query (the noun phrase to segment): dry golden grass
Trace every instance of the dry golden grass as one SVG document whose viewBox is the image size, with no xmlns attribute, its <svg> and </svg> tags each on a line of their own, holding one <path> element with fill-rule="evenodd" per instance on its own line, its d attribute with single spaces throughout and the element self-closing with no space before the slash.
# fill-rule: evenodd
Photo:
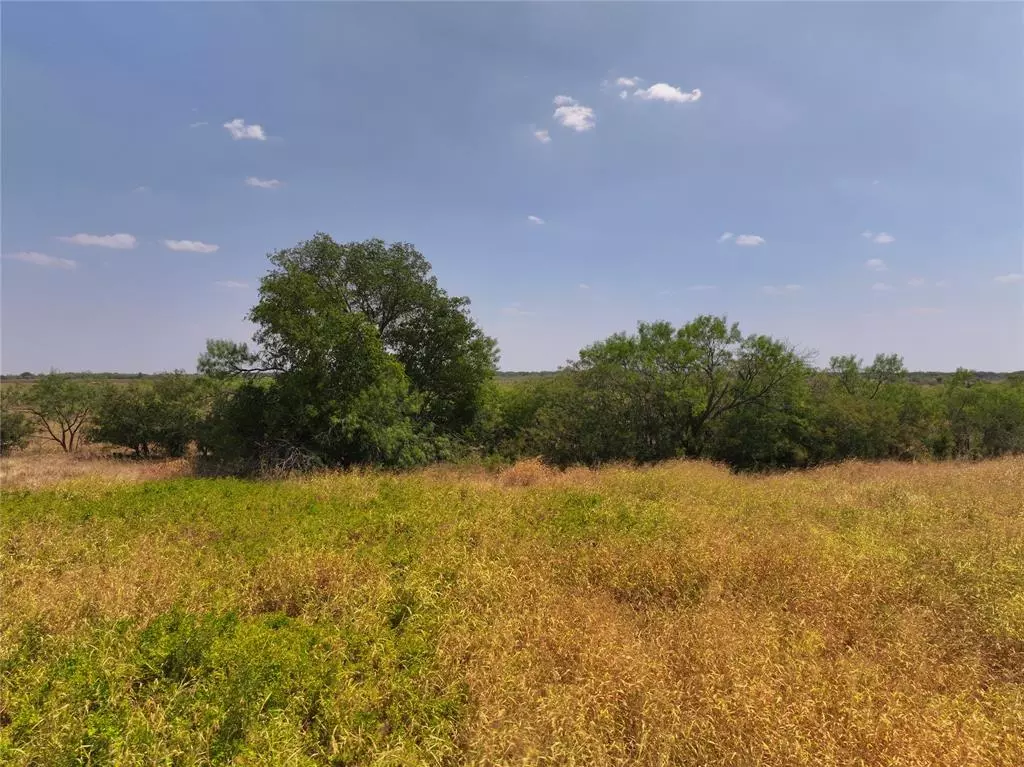
<svg viewBox="0 0 1024 767">
<path fill-rule="evenodd" d="M 189 461 L 182 459 L 166 459 L 143 461 L 110 457 L 110 449 L 100 446 L 88 445 L 71 453 L 63 453 L 53 442 L 34 444 L 29 450 L 0 458 L 0 488 L 5 490 L 26 489 L 39 489 L 63 483 L 73 479 L 84 479 L 112 484 L 130 482 L 141 482 L 185 476 L 192 470 Z"/>
<path fill-rule="evenodd" d="M 94 763 L 385 764 L 562 765 L 1024 765 L 1024 459 L 972 464 L 853 464 L 767 477 L 739 477 L 711 464 L 686 463 L 559 472 L 529 461 L 497 473 L 439 467 L 401 477 L 371 472 L 328 474 L 271 483 L 185 479 L 136 485 L 82 479 L 41 491 L 8 493 L 0 543 L 0 651 L 8 659 L 0 702 L 0 760 L 15 764 L 59 763 L 54 755 L 90 753 Z M 213 621 L 235 614 L 231 628 L 179 628 L 175 611 Z M 209 647 L 182 678 L 169 662 L 208 640 Z M 153 680 L 153 647 L 166 659 Z M 226 711 L 249 711 L 238 725 Z"/>
</svg>

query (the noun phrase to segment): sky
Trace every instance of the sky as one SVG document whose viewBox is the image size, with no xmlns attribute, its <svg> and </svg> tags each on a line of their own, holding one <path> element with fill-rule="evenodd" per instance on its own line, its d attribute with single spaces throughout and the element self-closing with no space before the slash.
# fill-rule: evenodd
<svg viewBox="0 0 1024 767">
<path fill-rule="evenodd" d="M 253 330 L 244 319 L 268 266 L 266 255 L 323 231 L 344 242 L 376 237 L 415 244 L 449 293 L 471 297 L 473 317 L 498 341 L 504 370 L 556 369 L 591 342 L 659 318 L 679 325 L 702 313 L 724 314 L 744 330 L 784 338 L 825 365 L 831 355 L 899 352 L 914 370 L 1024 369 L 1024 10 L 1014 3 L 782 3 L 543 4 L 9 3 L 2 4 L 0 367 L 6 374 L 50 369 L 137 372 L 192 369 L 208 337 L 248 340 Z"/>
</svg>

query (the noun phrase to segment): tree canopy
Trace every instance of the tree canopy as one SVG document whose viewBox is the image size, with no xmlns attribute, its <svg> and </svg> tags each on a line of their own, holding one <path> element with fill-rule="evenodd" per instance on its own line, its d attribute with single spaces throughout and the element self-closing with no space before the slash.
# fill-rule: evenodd
<svg viewBox="0 0 1024 767">
<path fill-rule="evenodd" d="M 270 255 L 271 271 L 260 281 L 259 300 L 248 315 L 256 327 L 255 348 L 229 341 L 211 340 L 199 361 L 199 371 L 219 376 L 272 375 L 274 408 L 290 412 L 288 419 L 270 419 L 283 427 L 263 437 L 305 447 L 333 462 L 344 463 L 369 453 L 385 462 L 405 463 L 424 449 L 422 440 L 457 437 L 474 423 L 486 383 L 494 375 L 497 359 L 496 343 L 482 332 L 468 313 L 469 299 L 450 296 L 439 287 L 428 262 L 412 245 L 378 240 L 340 244 L 321 232 L 311 239 Z"/>
</svg>

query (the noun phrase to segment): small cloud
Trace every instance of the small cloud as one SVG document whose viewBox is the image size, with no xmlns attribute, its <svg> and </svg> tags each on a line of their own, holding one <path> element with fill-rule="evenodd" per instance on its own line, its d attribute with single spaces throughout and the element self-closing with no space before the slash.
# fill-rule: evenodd
<svg viewBox="0 0 1024 767">
<path fill-rule="evenodd" d="M 628 99 L 629 94 L 627 90 L 623 90 L 619 92 L 619 98 L 624 100 Z"/>
<path fill-rule="evenodd" d="M 136 187 L 132 191 L 136 194 L 144 194 L 150 192 L 151 188 L 149 186 L 141 185 Z"/>
<path fill-rule="evenodd" d="M 216 286 L 231 289 L 243 289 L 249 287 L 248 283 L 244 282 L 229 280 L 224 281 L 218 281 L 214 283 Z"/>
<path fill-rule="evenodd" d="M 880 292 L 893 291 L 893 286 L 887 283 L 881 282 L 877 282 L 872 285 L 871 290 Z"/>
<path fill-rule="evenodd" d="M 662 289 L 657 292 L 657 295 L 662 296 L 668 296 L 675 295 L 676 291 L 669 289 Z"/>
<path fill-rule="evenodd" d="M 709 291 L 718 289 L 716 285 L 700 284 L 696 284 L 688 287 L 688 290 L 693 291 Z"/>
<path fill-rule="evenodd" d="M 247 125 L 244 120 L 240 118 L 235 119 L 223 124 L 223 127 L 228 130 L 234 140 L 251 139 L 263 141 L 267 138 L 263 128 L 257 124 Z"/>
<path fill-rule="evenodd" d="M 544 219 L 534 215 L 529 215 L 527 218 L 528 221 L 535 224 L 543 224 L 545 223 Z"/>
<path fill-rule="evenodd" d="M 655 100 L 673 103 L 688 103 L 698 101 L 702 96 L 701 89 L 695 89 L 689 92 L 684 92 L 678 88 L 665 83 L 657 83 L 646 89 L 637 89 L 633 95 L 643 100 Z"/>
<path fill-rule="evenodd" d="M 135 247 L 137 242 L 135 237 L 130 234 L 121 233 L 110 235 L 95 235 L 82 233 L 71 236 L 62 236 L 57 239 L 72 244 L 84 246 L 95 246 L 106 247 L 116 249 L 130 249 Z"/>
<path fill-rule="evenodd" d="M 580 283 L 577 287 L 581 290 L 586 291 L 590 290 L 590 285 L 585 283 Z"/>
<path fill-rule="evenodd" d="M 944 311 L 942 308 L 932 307 L 914 307 L 904 310 L 904 313 L 913 315 L 922 316 L 938 314 Z"/>
<path fill-rule="evenodd" d="M 882 272 L 883 271 L 887 271 L 887 267 L 883 259 L 873 258 L 865 261 L 865 267 L 870 270 Z"/>
<path fill-rule="evenodd" d="M 734 237 L 733 233 L 729 232 L 725 232 L 716 240 L 720 243 L 723 243 L 733 238 Z"/>
<path fill-rule="evenodd" d="M 908 281 L 908 285 L 912 287 L 921 287 L 927 284 L 925 278 L 912 278 Z"/>
<path fill-rule="evenodd" d="M 803 286 L 796 284 L 788 284 L 781 286 L 776 286 L 768 285 L 762 287 L 762 291 L 767 294 L 776 296 L 783 295 L 790 295 L 801 291 Z"/>
<path fill-rule="evenodd" d="M 213 244 L 208 244 L 200 241 L 182 240 L 164 240 L 165 246 L 172 251 L 183 252 L 210 253 L 217 251 L 220 246 Z"/>
<path fill-rule="evenodd" d="M 533 316 L 536 312 L 524 310 L 519 302 L 515 302 L 501 309 L 501 314 L 508 316 Z"/>
<path fill-rule="evenodd" d="M 620 77 L 615 80 L 615 85 L 619 87 L 631 88 L 637 86 L 642 79 L 638 77 Z"/>
<path fill-rule="evenodd" d="M 551 140 L 548 130 L 535 130 L 533 133 L 536 139 L 542 143 L 549 143 Z"/>
<path fill-rule="evenodd" d="M 880 182 L 881 181 L 876 179 L 872 181 L 872 185 L 878 185 Z"/>
<path fill-rule="evenodd" d="M 278 188 L 282 182 L 276 179 L 263 180 L 256 177 L 248 177 L 245 181 L 246 184 L 253 187 L 265 189 L 271 189 Z"/>
<path fill-rule="evenodd" d="M 995 277 L 995 282 L 1005 284 L 1010 284 L 1024 281 L 1024 274 L 1018 273 L 1010 273 L 1008 274 L 1002 275 Z"/>
<path fill-rule="evenodd" d="M 739 246 L 759 246 L 765 243 L 765 239 L 763 237 L 756 235 L 745 235 L 737 235 L 735 239 L 735 244 Z"/>
<path fill-rule="evenodd" d="M 5 255 L 4 258 L 23 262 L 47 268 L 53 268 L 67 270 L 72 270 L 77 267 L 76 261 L 64 258 L 54 257 L 41 253 L 33 251 L 24 251 Z"/>
<path fill-rule="evenodd" d="M 194 122 L 189 125 L 190 128 L 196 128 L 208 125 L 209 123 L 206 121 L 197 121 L 199 122 Z"/>
<path fill-rule="evenodd" d="M 592 108 L 580 104 L 569 96 L 559 95 L 554 98 L 554 103 L 557 108 L 553 115 L 554 119 L 563 126 L 579 132 L 583 132 L 593 129 L 596 124 L 594 112 Z"/>
<path fill-rule="evenodd" d="M 883 232 L 877 234 L 870 231 L 864 231 L 860 234 L 863 238 L 868 239 L 877 244 L 889 244 L 895 241 L 895 238 L 890 234 Z"/>
<path fill-rule="evenodd" d="M 940 287 L 938 288 L 947 287 L 949 284 L 949 280 L 940 280 L 935 282 L 935 287 Z"/>
</svg>

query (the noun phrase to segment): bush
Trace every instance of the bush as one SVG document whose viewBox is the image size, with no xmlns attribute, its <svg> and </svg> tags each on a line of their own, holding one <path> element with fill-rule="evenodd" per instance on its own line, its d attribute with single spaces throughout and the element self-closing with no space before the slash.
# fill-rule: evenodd
<svg viewBox="0 0 1024 767">
<path fill-rule="evenodd" d="M 0 408 L 0 454 L 9 454 L 12 450 L 25 448 L 34 430 L 30 417 L 26 413 L 15 410 L 4 403 Z"/>
</svg>

